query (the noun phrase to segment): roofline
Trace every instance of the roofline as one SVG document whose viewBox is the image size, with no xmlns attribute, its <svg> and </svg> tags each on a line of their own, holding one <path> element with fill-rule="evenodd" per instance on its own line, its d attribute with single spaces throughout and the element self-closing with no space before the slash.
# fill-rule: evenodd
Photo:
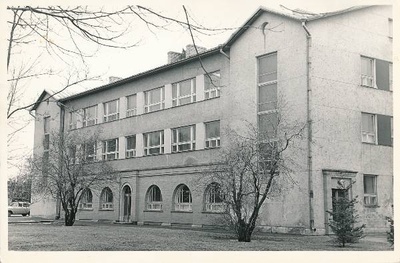
<svg viewBox="0 0 400 263">
<path fill-rule="evenodd" d="M 141 78 L 148 76 L 152 74 L 161 72 L 196 60 L 200 56 L 201 58 L 210 56 L 214 54 L 219 53 L 221 48 L 221 45 L 218 46 L 199 54 L 199 56 L 195 55 L 175 62 L 163 65 L 131 76 L 117 81 L 100 86 L 93 89 L 90 89 L 86 91 L 59 99 L 60 102 L 64 102 L 69 100 L 78 98 L 84 96 L 88 94 L 106 90 L 113 87 L 128 83 Z"/>
<path fill-rule="evenodd" d="M 303 22 L 307 22 L 329 17 L 354 11 L 373 6 L 374 5 L 365 5 L 361 6 L 355 6 L 342 10 L 332 12 L 322 13 L 320 16 L 316 15 L 312 17 L 307 18 L 303 18 L 288 14 L 277 11 L 276 10 L 260 6 L 256 11 L 242 26 L 237 29 L 223 45 L 223 49 L 228 49 L 235 40 L 240 37 L 242 33 L 244 33 L 259 16 L 264 12 L 270 13 L 298 21 Z"/>
<path fill-rule="evenodd" d="M 42 101 L 46 94 L 47 94 L 51 95 L 50 94 L 45 88 L 39 97 L 29 111 L 36 110 L 39 105 Z"/>
<path fill-rule="evenodd" d="M 317 15 L 313 17 L 307 18 L 301 18 L 293 15 L 287 14 L 268 8 L 261 6 L 257 9 L 249 19 L 231 35 L 229 39 L 223 44 L 199 54 L 200 57 L 206 57 L 218 53 L 222 49 L 226 50 L 230 48 L 231 44 L 242 35 L 261 14 L 265 12 L 270 13 L 291 19 L 298 21 L 304 22 L 313 21 L 320 19 L 329 17 L 354 11 L 373 6 L 374 5 L 365 5 L 361 6 L 356 6 L 345 9 L 332 12 L 324 13 L 319 16 Z M 60 102 L 64 102 L 73 99 L 79 98 L 85 95 L 101 91 L 142 78 L 152 74 L 161 72 L 165 70 L 191 62 L 199 57 L 197 56 L 191 56 L 191 57 L 157 67 L 131 76 L 114 82 L 110 83 L 76 94 L 59 99 Z M 32 110 L 36 109 L 39 103 L 39 100 L 44 98 L 40 97 L 32 108 Z"/>
</svg>

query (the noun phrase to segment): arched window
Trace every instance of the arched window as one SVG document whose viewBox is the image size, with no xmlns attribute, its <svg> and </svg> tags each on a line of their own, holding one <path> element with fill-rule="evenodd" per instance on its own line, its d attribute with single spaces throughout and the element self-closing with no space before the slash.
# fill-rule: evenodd
<svg viewBox="0 0 400 263">
<path fill-rule="evenodd" d="M 148 189 L 146 197 L 146 209 L 149 210 L 162 210 L 162 197 L 161 192 L 158 186 L 154 185 Z"/>
<path fill-rule="evenodd" d="M 83 190 L 81 198 L 79 205 L 79 208 L 82 209 L 91 209 L 93 208 L 92 204 L 92 200 L 93 198 L 91 190 L 89 188 L 85 188 L 87 189 Z"/>
<path fill-rule="evenodd" d="M 206 188 L 205 195 L 205 210 L 211 212 L 222 212 L 225 210 L 224 199 L 223 194 L 222 194 L 220 185 L 217 183 L 212 183 Z"/>
<path fill-rule="evenodd" d="M 175 192 L 175 199 L 174 197 L 175 205 L 175 211 L 192 211 L 192 198 L 191 193 L 189 189 L 186 185 L 183 184 L 179 186 L 178 187 Z"/>
<path fill-rule="evenodd" d="M 100 209 L 105 210 L 112 210 L 113 208 L 113 194 L 110 188 L 106 187 L 102 190 L 102 192 L 100 198 Z"/>
</svg>

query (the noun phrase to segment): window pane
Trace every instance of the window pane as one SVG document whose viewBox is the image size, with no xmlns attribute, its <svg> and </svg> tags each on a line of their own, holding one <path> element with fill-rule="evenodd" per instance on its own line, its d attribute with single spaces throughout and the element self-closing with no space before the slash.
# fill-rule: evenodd
<svg viewBox="0 0 400 263">
<path fill-rule="evenodd" d="M 213 138 L 220 137 L 220 123 L 219 121 L 215 121 L 215 122 L 206 123 L 206 138 Z"/>
<path fill-rule="evenodd" d="M 207 74 L 204 75 L 205 81 L 205 90 L 211 89 L 213 88 L 220 87 L 220 71 L 216 71 L 218 72 L 214 72 L 207 75 Z"/>
<path fill-rule="evenodd" d="M 277 93 L 277 84 L 275 83 L 276 84 L 261 86 L 259 88 L 259 111 L 264 111 L 276 109 Z"/>
<path fill-rule="evenodd" d="M 116 144 L 116 140 L 114 139 L 112 140 L 107 141 L 107 152 L 115 152 L 117 148 Z"/>
<path fill-rule="evenodd" d="M 173 98 L 177 98 L 177 84 L 173 84 L 172 87 L 172 96 Z"/>
<path fill-rule="evenodd" d="M 42 120 L 44 120 L 44 133 L 48 133 L 50 128 L 49 126 L 50 122 L 50 117 L 46 117 Z"/>
<path fill-rule="evenodd" d="M 375 194 L 375 177 L 373 176 L 364 176 L 364 193 L 367 194 Z"/>
<path fill-rule="evenodd" d="M 158 132 L 154 132 L 156 133 L 150 133 L 149 136 L 149 146 L 155 146 L 160 145 L 160 133 Z"/>
<path fill-rule="evenodd" d="M 264 83 L 270 81 L 276 80 L 277 78 L 277 55 L 276 53 L 268 55 L 259 58 L 258 61 L 259 73 L 258 71 L 259 77 L 259 83 Z"/>
<path fill-rule="evenodd" d="M 132 109 L 136 108 L 136 95 L 131 95 L 133 96 L 128 96 L 127 99 L 127 109 Z"/>
<path fill-rule="evenodd" d="M 160 91 L 159 87 L 158 89 L 153 89 L 155 90 L 150 91 L 150 104 L 156 103 L 161 101 Z"/>
<path fill-rule="evenodd" d="M 264 139 L 277 137 L 276 136 L 278 121 L 277 113 L 273 112 L 275 113 L 261 114 L 259 116 L 259 125 L 260 135 L 267 138 L 264 138 Z"/>
<path fill-rule="evenodd" d="M 363 113 L 362 116 L 362 131 L 364 132 L 375 133 L 374 115 L 370 114 L 367 114 Z"/>
<path fill-rule="evenodd" d="M 190 95 L 191 93 L 191 80 L 189 79 L 190 80 L 186 80 L 179 83 L 180 85 L 180 96 Z"/>
<path fill-rule="evenodd" d="M 372 59 L 363 57 L 362 60 L 362 73 L 363 75 L 372 76 L 373 74 L 373 61 Z"/>
<path fill-rule="evenodd" d="M 127 147 L 128 151 L 130 149 L 135 149 L 136 143 L 135 136 L 130 136 L 132 137 L 127 137 Z"/>
<path fill-rule="evenodd" d="M 179 142 L 183 142 L 190 141 L 191 139 L 191 127 L 182 127 L 184 128 L 179 128 L 178 131 L 178 138 Z"/>
</svg>

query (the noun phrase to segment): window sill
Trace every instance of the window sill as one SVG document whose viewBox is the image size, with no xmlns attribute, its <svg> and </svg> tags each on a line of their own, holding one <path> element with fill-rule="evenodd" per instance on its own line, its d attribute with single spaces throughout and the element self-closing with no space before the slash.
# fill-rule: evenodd
<svg viewBox="0 0 400 263">
<path fill-rule="evenodd" d="M 143 212 L 150 212 L 163 213 L 163 210 L 143 210 Z"/>
<path fill-rule="evenodd" d="M 373 143 L 366 142 L 362 142 L 362 144 L 367 145 L 376 146 L 389 147 L 393 148 L 393 145 L 385 145 Z"/>
<path fill-rule="evenodd" d="M 170 212 L 173 213 L 189 213 L 189 214 L 194 212 L 192 211 L 184 211 L 174 210 Z"/>
<path fill-rule="evenodd" d="M 93 208 L 80 208 L 77 210 L 82 211 L 93 211 Z"/>
<path fill-rule="evenodd" d="M 114 211 L 114 209 L 113 208 L 110 208 L 106 209 L 99 209 L 99 211 Z"/>
</svg>

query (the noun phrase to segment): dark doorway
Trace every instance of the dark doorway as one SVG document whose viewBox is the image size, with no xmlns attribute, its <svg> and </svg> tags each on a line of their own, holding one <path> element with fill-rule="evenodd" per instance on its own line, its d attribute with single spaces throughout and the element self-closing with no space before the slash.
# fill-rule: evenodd
<svg viewBox="0 0 400 263">
<path fill-rule="evenodd" d="M 129 222 L 131 218 L 131 189 L 127 184 L 123 189 L 123 221 L 125 222 Z"/>
</svg>

